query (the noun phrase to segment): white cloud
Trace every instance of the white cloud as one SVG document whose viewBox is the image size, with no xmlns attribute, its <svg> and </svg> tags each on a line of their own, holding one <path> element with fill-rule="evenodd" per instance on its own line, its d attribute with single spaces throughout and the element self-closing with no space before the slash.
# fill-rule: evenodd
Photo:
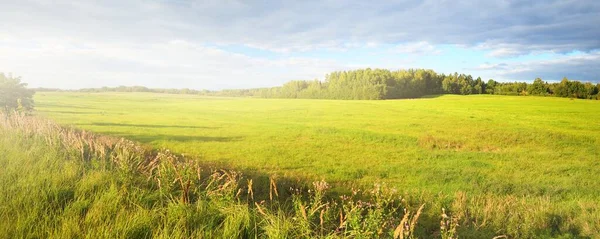
<svg viewBox="0 0 600 239">
<path fill-rule="evenodd" d="M 396 46 L 392 48 L 392 52 L 397 53 L 408 54 L 425 55 L 427 54 L 432 55 L 436 55 L 441 53 L 441 50 L 438 49 L 433 45 L 427 42 L 422 41 L 420 42 L 414 42 L 402 44 Z"/>
<path fill-rule="evenodd" d="M 600 82 L 600 58 L 600 52 L 596 51 L 596 52 L 576 54 L 577 55 L 561 55 L 549 60 L 538 60 L 505 64 L 505 67 L 497 72 L 499 76 L 517 80 L 532 80 L 539 77 L 545 80 L 557 81 L 565 77 L 576 80 L 595 82 Z"/>
<path fill-rule="evenodd" d="M 501 70 L 506 69 L 508 65 L 505 63 L 499 63 L 495 64 L 489 63 L 485 63 L 471 69 L 474 70 Z"/>
</svg>

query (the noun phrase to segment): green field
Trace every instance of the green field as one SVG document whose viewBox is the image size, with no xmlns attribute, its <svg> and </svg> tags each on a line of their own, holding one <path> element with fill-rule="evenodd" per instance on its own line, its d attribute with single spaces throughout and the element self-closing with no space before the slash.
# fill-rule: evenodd
<svg viewBox="0 0 600 239">
<path fill-rule="evenodd" d="M 223 163 L 235 169 L 256 171 L 293 178 L 323 179 L 335 183 L 370 185 L 374 182 L 385 182 L 400 189 L 450 193 L 461 190 L 470 193 L 483 193 L 525 195 L 544 195 L 563 198 L 598 198 L 600 194 L 600 181 L 596 179 L 600 172 L 600 125 L 597 114 L 600 109 L 600 102 L 547 97 L 471 96 L 447 95 L 428 99 L 373 101 L 298 100 L 278 99 L 209 98 L 184 95 L 128 93 L 37 93 L 36 98 L 38 112 L 61 123 L 99 133 L 123 137 L 199 158 L 203 161 Z"/>
<path fill-rule="evenodd" d="M 393 237 L 403 223 L 399 219 L 408 217 L 422 205 L 424 209 L 414 233 L 418 238 L 455 238 L 449 225 L 457 225 L 459 238 L 490 238 L 503 235 L 509 238 L 598 238 L 600 234 L 600 184 L 596 178 L 600 173 L 600 125 L 595 117 L 600 102 L 547 97 L 471 96 L 448 95 L 414 100 L 358 101 L 210 98 L 197 96 L 139 93 L 40 93 L 36 95 L 37 113 L 63 125 L 97 132 L 99 136 L 62 129 L 38 117 L 2 116 L 0 131 L 0 203 L 0 232 L 8 237 L 19 236 L 69 238 L 83 237 L 178 238 L 200 237 L 243 238 L 354 238 Z M 250 177 L 221 180 L 223 172 L 203 179 L 197 170 L 207 171 L 206 165 L 241 171 Z M 290 182 L 297 181 L 305 185 L 321 179 L 332 183 L 334 190 L 351 196 L 351 201 L 328 193 L 324 199 L 318 185 L 305 187 Z M 101 135 L 111 135 L 138 141 L 153 148 L 167 148 L 186 157 L 180 159 L 153 151 Z M 291 186 L 309 194 L 297 193 L 283 195 Z M 283 194 L 272 198 L 275 181 Z M 355 196 L 349 192 L 358 187 L 364 189 Z M 276 181 L 265 180 L 265 176 L 276 176 Z M 249 191 L 256 189 L 256 198 Z M 442 208 L 451 216 L 445 217 Z"/>
</svg>

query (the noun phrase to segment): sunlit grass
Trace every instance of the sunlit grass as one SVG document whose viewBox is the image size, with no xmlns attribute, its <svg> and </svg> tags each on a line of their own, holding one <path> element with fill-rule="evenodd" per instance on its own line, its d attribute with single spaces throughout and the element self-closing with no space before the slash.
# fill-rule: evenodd
<svg viewBox="0 0 600 239">
<path fill-rule="evenodd" d="M 595 194 L 600 188 L 600 183 L 591 175 L 600 175 L 600 168 L 595 166 L 600 155 L 600 125 L 596 121 L 600 102 L 546 97 L 470 96 L 443 96 L 431 99 L 375 101 L 353 101 L 209 98 L 183 95 L 110 93 L 96 94 L 68 93 L 39 93 L 36 97 L 38 112 L 60 122 L 96 132 L 123 137 L 178 152 L 199 157 L 203 161 L 224 163 L 238 169 L 250 169 L 272 174 L 357 184 L 371 184 L 376 181 L 384 181 L 401 188 L 449 192 L 463 190 L 472 193 L 525 194 L 559 196 L 564 197 Z"/>
<path fill-rule="evenodd" d="M 114 93 L 89 94 L 77 93 L 40 93 L 36 96 L 38 114 L 52 118 L 63 124 L 105 134 L 123 137 L 190 156 L 204 163 L 213 163 L 231 168 L 289 179 L 327 180 L 338 191 L 348 192 L 355 186 L 370 188 L 376 182 L 382 182 L 410 196 L 412 201 L 426 203 L 424 228 L 430 228 L 437 222 L 440 208 L 445 208 L 461 217 L 459 235 L 476 238 L 502 234 L 525 238 L 544 232 L 543 237 L 569 235 L 598 235 L 600 222 L 597 203 L 600 199 L 600 182 L 596 179 L 600 172 L 600 125 L 595 121 L 600 102 L 546 97 L 472 96 L 443 96 L 425 99 L 386 101 L 353 101 L 211 98 L 181 95 Z M 285 221 L 275 221 L 283 224 L 272 224 L 276 229 L 264 229 L 275 234 L 284 232 L 288 226 Z"/>
<path fill-rule="evenodd" d="M 379 187 L 371 193 L 356 192 L 343 198 L 325 197 L 330 185 L 321 180 L 307 187 L 297 184 L 285 192 L 278 189 L 283 185 L 271 177 L 266 184 L 254 185 L 252 177 L 243 178 L 239 172 L 207 167 L 165 150 L 152 150 L 134 142 L 61 127 L 48 120 L 15 114 L 5 115 L 0 113 L 0 166 L 0 228 L 0 236 L 8 238 L 348 238 L 363 238 L 384 237 L 405 238 L 416 233 L 416 224 L 423 205 L 411 219 L 409 228 L 402 227 L 401 218 L 409 218 L 411 205 L 397 191 Z M 438 230 L 429 223 L 428 230 L 420 230 L 422 235 L 432 235 Z"/>
</svg>

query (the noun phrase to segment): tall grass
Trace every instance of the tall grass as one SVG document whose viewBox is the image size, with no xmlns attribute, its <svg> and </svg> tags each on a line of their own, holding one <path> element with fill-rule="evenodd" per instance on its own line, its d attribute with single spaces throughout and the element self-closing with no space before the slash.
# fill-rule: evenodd
<svg viewBox="0 0 600 239">
<path fill-rule="evenodd" d="M 166 150 L 156 150 L 128 140 L 104 136 L 58 125 L 49 120 L 18 114 L 3 114 L 0 118 L 0 237 L 11 238 L 404 238 L 490 238 L 494 237 L 521 238 L 558 238 L 599 237 L 600 217 L 598 205 L 582 199 L 577 207 L 565 208 L 548 198 L 487 195 L 470 196 L 460 191 L 449 200 L 444 196 L 417 192 L 410 194 L 379 184 L 369 190 L 353 189 L 351 194 L 341 196 L 329 193 L 330 185 L 323 181 L 317 181 L 308 186 L 298 185 L 286 189 L 274 179 L 258 184 L 255 180 L 235 171 L 204 166 L 197 161 Z"/>
<path fill-rule="evenodd" d="M 309 188 L 291 188 L 291 197 L 280 197 L 278 185 L 274 179 L 269 182 L 269 198 L 265 200 L 255 200 L 253 180 L 245 179 L 239 172 L 204 168 L 195 161 L 186 159 L 167 150 L 153 150 L 127 140 L 96 135 L 85 131 L 62 127 L 48 120 L 17 114 L 2 115 L 1 125 L 2 138 L 0 143 L 3 154 L 0 181 L 2 187 L 0 233 L 3 237 L 48 238 L 265 238 L 368 238 L 379 237 L 412 238 L 418 214 L 413 217 L 411 226 L 403 229 L 400 234 L 395 232 L 402 218 L 408 216 L 412 207 L 391 191 L 377 189 L 370 193 L 371 199 L 366 201 L 356 193 L 336 199 L 326 196 L 329 185 L 323 181 L 316 182 Z"/>
</svg>

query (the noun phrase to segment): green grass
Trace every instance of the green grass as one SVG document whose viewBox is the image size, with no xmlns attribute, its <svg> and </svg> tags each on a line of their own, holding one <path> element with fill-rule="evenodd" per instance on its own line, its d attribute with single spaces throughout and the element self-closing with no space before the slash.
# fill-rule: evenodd
<svg viewBox="0 0 600 239">
<path fill-rule="evenodd" d="M 308 188 L 295 187 L 295 193 L 285 196 L 278 190 L 276 181 L 270 180 L 271 184 L 254 185 L 235 172 L 221 169 L 211 170 L 187 159 L 168 152 L 149 149 L 133 142 L 60 127 L 51 122 L 34 117 L 7 115 L 0 113 L 0 193 L 0 238 L 290 238 L 364 238 L 420 235 L 431 236 L 442 231 L 429 221 L 413 227 L 418 220 L 421 209 L 413 216 L 409 215 L 412 209 L 408 202 L 391 190 L 380 188 L 359 198 L 355 195 L 341 199 L 325 198 L 328 184 L 321 181 Z M 269 198 L 263 200 L 258 198 L 258 194 L 250 192 L 267 186 Z M 402 218 L 410 219 L 404 223 L 411 228 L 400 231 L 396 229 Z"/>
<path fill-rule="evenodd" d="M 561 196 L 599 196 L 600 182 L 593 175 L 600 175 L 600 126 L 597 113 L 600 108 L 600 102 L 557 98 L 490 96 L 445 96 L 428 99 L 380 101 L 351 101 L 209 98 L 179 95 L 149 94 L 123 94 L 39 93 L 36 98 L 39 113 L 65 124 L 104 134 L 120 136 L 177 152 L 195 156 L 204 161 L 224 163 L 238 169 L 248 169 L 291 177 L 301 177 L 338 182 L 370 184 L 376 181 L 384 181 L 399 188 L 449 192 L 460 190 L 475 193 L 523 194 Z"/>
<path fill-rule="evenodd" d="M 597 113 L 600 108 L 600 102 L 547 97 L 473 96 L 448 95 L 426 99 L 375 101 L 356 101 L 212 98 L 183 95 L 128 93 L 42 93 L 35 95 L 38 113 L 64 124 L 99 133 L 122 137 L 192 156 L 202 162 L 223 164 L 231 168 L 294 179 L 318 180 L 323 179 L 336 185 L 339 191 L 352 186 L 368 187 L 376 182 L 383 182 L 401 191 L 422 193 L 434 211 L 442 207 L 463 209 L 481 218 L 488 214 L 490 224 L 500 232 L 522 232 L 525 224 L 546 228 L 548 232 L 567 232 L 573 235 L 599 235 L 600 218 L 597 203 L 600 199 L 600 126 Z M 463 193 L 468 196 L 462 203 L 455 198 Z M 516 210 L 524 211 L 523 216 L 512 217 Z"/>
</svg>

